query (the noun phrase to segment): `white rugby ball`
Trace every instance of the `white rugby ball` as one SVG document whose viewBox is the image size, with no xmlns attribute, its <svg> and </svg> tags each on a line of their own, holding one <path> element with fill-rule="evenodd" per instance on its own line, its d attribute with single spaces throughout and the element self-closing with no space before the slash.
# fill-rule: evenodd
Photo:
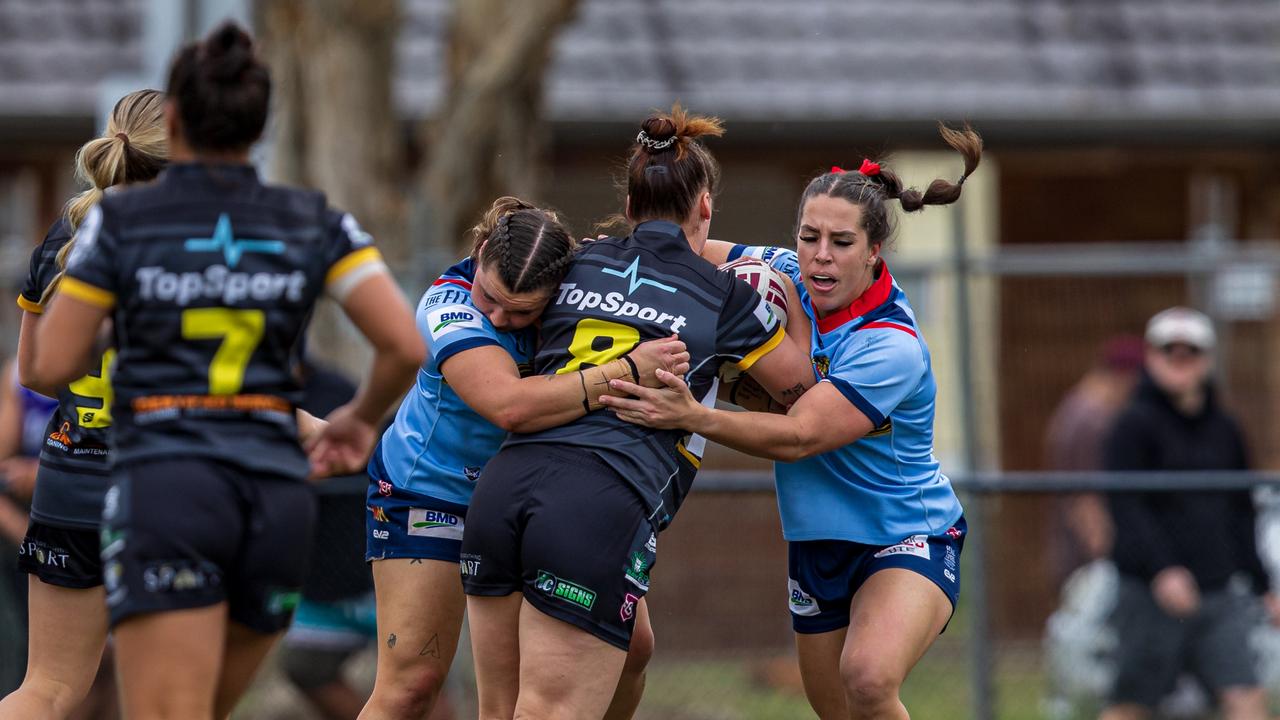
<svg viewBox="0 0 1280 720">
<path fill-rule="evenodd" d="M 729 271 L 752 287 L 767 303 L 779 321 L 785 327 L 787 320 L 787 296 L 782 275 L 770 265 L 758 259 L 749 257 L 742 257 L 719 266 L 720 270 Z"/>
</svg>

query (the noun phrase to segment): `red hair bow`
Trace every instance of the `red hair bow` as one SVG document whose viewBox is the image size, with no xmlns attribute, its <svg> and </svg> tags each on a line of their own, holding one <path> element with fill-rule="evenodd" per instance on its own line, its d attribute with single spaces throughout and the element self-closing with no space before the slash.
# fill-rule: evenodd
<svg viewBox="0 0 1280 720">
<path fill-rule="evenodd" d="M 844 169 L 838 166 L 832 166 L 830 172 L 833 173 L 842 173 L 846 172 Z"/>
<path fill-rule="evenodd" d="M 864 175 L 869 176 L 879 175 L 881 171 L 881 167 L 879 164 L 864 158 L 860 167 L 859 172 Z"/>
</svg>

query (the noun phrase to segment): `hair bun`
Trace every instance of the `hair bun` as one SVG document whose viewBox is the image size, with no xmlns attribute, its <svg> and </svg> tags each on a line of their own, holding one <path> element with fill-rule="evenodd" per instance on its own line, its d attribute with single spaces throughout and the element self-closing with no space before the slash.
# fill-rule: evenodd
<svg viewBox="0 0 1280 720">
<path fill-rule="evenodd" d="M 205 69 L 209 79 L 221 83 L 229 83 L 238 81 L 243 73 L 255 65 L 253 39 L 240 27 L 231 21 L 227 21 L 211 34 L 204 43 Z"/>
</svg>

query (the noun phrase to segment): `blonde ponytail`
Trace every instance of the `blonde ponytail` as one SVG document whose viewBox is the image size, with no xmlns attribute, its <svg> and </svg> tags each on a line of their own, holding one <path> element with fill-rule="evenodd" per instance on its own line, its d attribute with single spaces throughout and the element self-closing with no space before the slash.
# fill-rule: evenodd
<svg viewBox="0 0 1280 720">
<path fill-rule="evenodd" d="M 67 202 L 65 216 L 73 234 L 93 206 L 100 202 L 107 188 L 117 185 L 153 179 L 167 162 L 168 150 L 163 108 L 165 98 L 163 93 L 148 89 L 130 93 L 119 100 L 113 109 L 103 136 L 93 139 L 80 148 L 76 155 L 76 177 L 89 187 Z M 74 237 L 59 250 L 56 260 L 59 271 L 46 289 L 40 303 L 45 304 L 52 295 L 61 278 L 74 242 Z"/>
</svg>

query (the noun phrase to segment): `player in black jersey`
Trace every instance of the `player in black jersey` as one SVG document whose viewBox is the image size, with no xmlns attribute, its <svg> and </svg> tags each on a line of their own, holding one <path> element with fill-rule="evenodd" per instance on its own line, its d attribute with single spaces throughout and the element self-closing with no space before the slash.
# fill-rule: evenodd
<svg viewBox="0 0 1280 720">
<path fill-rule="evenodd" d="M 483 717 L 598 718 L 604 714 L 622 667 L 640 601 L 648 588 L 657 550 L 657 533 L 669 523 L 688 491 L 692 474 L 681 470 L 682 460 L 697 466 L 701 448 L 684 433 L 643 429 L 622 421 L 611 412 L 595 411 L 565 426 L 530 434 L 515 434 L 484 469 L 466 518 L 461 560 Z M 544 313 L 535 368 L 541 374 L 567 373 L 612 361 L 642 341 L 677 333 L 691 356 L 688 380 L 698 396 L 714 402 L 718 368 L 734 362 L 788 403 L 813 381 L 806 350 L 785 336 L 781 322 L 751 287 L 698 256 L 706 240 L 718 178 L 716 162 L 696 138 L 723 133 L 718 119 L 689 116 L 678 107 L 670 113 L 645 120 L 629 160 L 626 213 L 633 226 L 630 236 L 593 241 L 578 255 Z"/>
<path fill-rule="evenodd" d="M 263 132 L 271 82 L 246 32 L 230 22 L 181 50 L 170 69 L 166 120 L 172 163 L 153 184 L 107 196 L 82 222 L 58 295 L 38 329 L 34 381 L 44 386 L 64 383 L 80 374 L 103 321 L 111 315 L 118 353 L 113 375 L 113 483 L 103 509 L 103 570 L 125 715 L 136 719 L 226 717 L 290 617 L 303 579 L 315 508 L 308 458 L 297 442 L 294 409 L 300 390 L 294 371 L 304 328 L 322 292 L 334 298 L 375 346 L 373 370 L 354 400 L 333 413 L 312 451 L 313 465 L 346 464 L 369 455 L 381 416 L 408 386 L 425 353 L 410 310 L 370 241 L 351 216 L 329 209 L 320 193 L 263 185 L 248 162 L 249 147 Z"/>
<path fill-rule="evenodd" d="M 77 175 L 91 187 L 72 199 L 32 255 L 28 276 L 16 303 L 24 310 L 18 345 L 19 375 L 25 385 L 59 400 L 44 435 L 30 521 L 18 563 L 29 575 L 28 590 L 31 619 L 27 673 L 20 688 L 0 702 L 0 720 L 67 717 L 88 693 L 102 657 L 108 627 L 98 542 L 102 503 L 109 483 L 110 367 L 115 353 L 111 349 L 93 356 L 90 373 L 66 385 L 37 386 L 30 377 L 35 364 L 37 326 L 45 307 L 62 277 L 73 234 L 109 186 L 152 180 L 167 161 L 168 151 L 163 115 L 164 94 L 154 90 L 141 90 L 125 96 L 113 108 L 104 135 L 85 144 L 76 155 Z"/>
</svg>

